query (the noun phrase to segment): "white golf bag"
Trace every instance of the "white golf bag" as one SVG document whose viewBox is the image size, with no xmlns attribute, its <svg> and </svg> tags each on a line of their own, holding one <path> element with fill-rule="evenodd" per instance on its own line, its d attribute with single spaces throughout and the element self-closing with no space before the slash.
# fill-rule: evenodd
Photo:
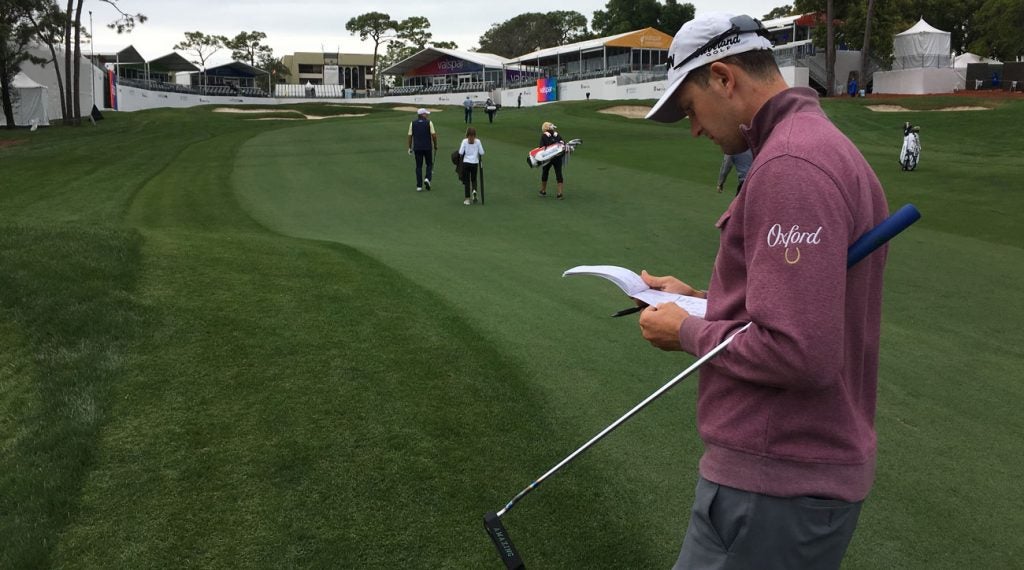
<svg viewBox="0 0 1024 570">
<path fill-rule="evenodd" d="M 532 168 L 543 166 L 558 156 L 566 155 L 566 159 L 574 151 L 576 146 L 582 143 L 582 139 L 573 139 L 567 142 L 559 142 L 542 147 L 538 147 L 530 151 L 527 158 L 528 166 Z"/>
<path fill-rule="evenodd" d="M 902 171 L 913 171 L 918 164 L 920 155 L 921 147 L 919 135 L 920 127 L 911 127 L 908 122 L 905 126 L 905 133 L 902 147 L 900 155 L 900 163 Z"/>
</svg>

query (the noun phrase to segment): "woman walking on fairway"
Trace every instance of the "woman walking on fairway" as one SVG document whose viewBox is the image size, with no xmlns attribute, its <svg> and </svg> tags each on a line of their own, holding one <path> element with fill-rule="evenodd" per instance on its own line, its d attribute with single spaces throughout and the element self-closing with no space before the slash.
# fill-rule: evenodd
<svg viewBox="0 0 1024 570">
<path fill-rule="evenodd" d="M 547 183 L 550 169 L 554 167 L 557 185 L 557 190 L 556 199 L 563 199 L 563 189 L 564 181 L 562 172 L 563 158 L 564 155 L 559 155 L 543 166 L 541 177 L 541 188 L 538 194 L 543 197 L 547 197 Z M 542 134 L 540 140 L 539 147 L 545 147 L 563 141 L 555 125 L 550 122 L 544 122 L 542 125 Z"/>
<path fill-rule="evenodd" d="M 465 199 L 463 203 L 468 206 L 477 201 L 477 173 L 484 151 L 481 141 L 476 138 L 476 129 L 473 127 L 468 127 L 466 134 L 466 138 L 462 140 L 459 150 L 459 155 L 462 156 L 463 164 L 463 181 L 465 192 Z"/>
</svg>

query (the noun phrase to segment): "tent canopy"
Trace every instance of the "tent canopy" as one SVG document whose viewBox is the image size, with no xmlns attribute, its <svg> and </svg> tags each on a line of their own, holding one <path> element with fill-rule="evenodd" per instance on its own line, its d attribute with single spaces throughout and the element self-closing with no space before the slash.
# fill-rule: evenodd
<svg viewBox="0 0 1024 570">
<path fill-rule="evenodd" d="M 926 33 L 949 34 L 949 32 L 942 31 L 930 25 L 922 18 L 910 28 L 896 35 L 899 36 L 905 36 L 922 33 Z"/>
<path fill-rule="evenodd" d="M 894 57 L 893 69 L 904 69 L 949 67 L 951 51 L 950 33 L 939 30 L 931 26 L 923 18 L 908 30 L 897 34 L 894 38 Z"/>
<path fill-rule="evenodd" d="M 116 61 L 122 65 L 131 64 L 144 64 L 146 61 L 144 57 L 131 45 L 130 45 L 116 53 Z"/>
<path fill-rule="evenodd" d="M 955 57 L 953 63 L 953 67 L 958 69 L 965 68 L 970 64 L 980 63 L 989 64 L 1000 64 L 1001 62 L 997 60 L 981 56 L 968 52 Z"/>
<path fill-rule="evenodd" d="M 164 56 L 155 59 L 148 62 L 150 71 L 159 73 L 170 74 L 180 72 L 198 72 L 200 69 L 176 52 L 172 52 Z"/>
<path fill-rule="evenodd" d="M 509 63 L 508 59 L 493 54 L 429 47 L 420 51 L 382 71 L 382 75 L 406 75 L 416 70 L 441 59 L 446 58 L 464 61 L 482 68 L 500 69 Z"/>
<path fill-rule="evenodd" d="M 243 62 L 233 61 L 216 67 L 211 67 L 206 70 L 206 74 L 211 76 L 238 77 L 253 78 L 259 76 L 266 75 L 267 72 Z"/>
<path fill-rule="evenodd" d="M 44 126 L 49 125 L 49 119 L 47 107 L 48 96 L 46 87 L 36 82 L 23 73 L 19 71 L 12 80 L 11 87 L 17 96 L 13 99 L 13 117 L 15 126 L 28 126 L 34 124 Z M 0 111 L 0 125 L 6 125 L 6 119 Z"/>
<path fill-rule="evenodd" d="M 12 87 L 22 89 L 45 88 L 44 86 L 36 82 L 23 73 L 19 71 L 15 76 L 11 84 Z"/>
</svg>

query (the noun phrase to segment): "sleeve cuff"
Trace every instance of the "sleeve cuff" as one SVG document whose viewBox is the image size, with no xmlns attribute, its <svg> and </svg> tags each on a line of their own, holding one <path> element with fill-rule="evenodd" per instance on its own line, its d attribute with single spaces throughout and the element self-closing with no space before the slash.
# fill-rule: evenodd
<svg viewBox="0 0 1024 570">
<path fill-rule="evenodd" d="M 680 346 L 684 351 L 696 356 L 698 353 L 698 336 L 708 322 L 700 317 L 691 316 L 682 321 L 678 333 Z"/>
</svg>

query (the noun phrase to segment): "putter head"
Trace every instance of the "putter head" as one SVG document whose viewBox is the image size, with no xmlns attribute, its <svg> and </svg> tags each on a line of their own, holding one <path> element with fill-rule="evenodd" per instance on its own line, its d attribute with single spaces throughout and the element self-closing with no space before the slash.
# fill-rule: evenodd
<svg viewBox="0 0 1024 570">
<path fill-rule="evenodd" d="M 484 526 L 488 534 L 491 538 L 503 562 L 508 570 L 525 570 L 525 566 L 501 521 L 495 512 L 487 512 L 484 518 Z"/>
</svg>

